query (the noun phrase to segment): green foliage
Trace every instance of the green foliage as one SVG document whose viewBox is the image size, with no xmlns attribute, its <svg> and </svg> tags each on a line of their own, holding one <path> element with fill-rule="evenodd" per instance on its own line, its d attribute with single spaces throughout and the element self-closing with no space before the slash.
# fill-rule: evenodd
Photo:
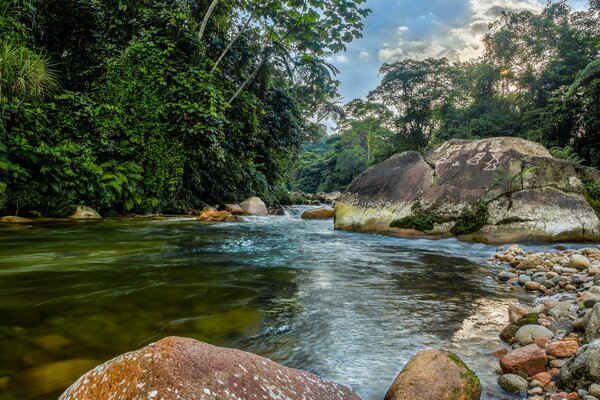
<svg viewBox="0 0 600 400">
<path fill-rule="evenodd" d="M 437 215 L 434 208 L 426 210 L 422 208 L 421 204 L 417 202 L 412 206 L 411 215 L 398 220 L 391 221 L 390 227 L 404 229 L 415 229 L 424 232 L 434 230 L 434 225 L 444 221 Z"/>
<path fill-rule="evenodd" d="M 309 120 L 325 109 L 335 110 L 338 83 L 334 77 L 336 71 L 326 61 L 331 54 L 344 50 L 347 42 L 361 35 L 362 19 L 369 11 L 360 7 L 364 0 L 347 2 L 312 0 L 293 2 L 219 1 L 213 15 L 208 15 L 205 34 L 200 41 L 198 32 L 211 1 L 183 2 L 174 0 L 49 2 L 40 0 L 8 0 L 0 5 L 0 115 L 5 134 L 0 135 L 0 209 L 7 213 L 27 213 L 63 216 L 77 204 L 89 205 L 104 213 L 149 212 L 183 212 L 207 202 L 239 201 L 252 194 L 274 203 L 283 192 L 291 167 L 304 140 L 318 137 L 321 127 Z M 253 23 L 241 22 L 250 14 Z"/>
<path fill-rule="evenodd" d="M 566 160 L 570 162 L 575 165 L 579 165 L 583 164 L 585 160 L 578 155 L 574 149 L 570 146 L 566 146 L 562 148 L 557 146 L 550 148 L 551 154 L 556 158 Z"/>
<path fill-rule="evenodd" d="M 565 1 L 549 2 L 541 13 L 523 12 L 506 12 L 493 24 L 489 33 L 483 37 L 484 56 L 476 61 L 451 63 L 446 58 L 421 60 L 407 59 L 381 65 L 382 82 L 368 96 L 369 101 L 355 100 L 344 106 L 345 117 L 339 124 L 342 139 L 358 129 L 369 139 L 369 145 L 347 153 L 354 164 L 354 176 L 378 160 L 406 150 L 421 150 L 451 139 L 476 139 L 504 136 L 516 136 L 539 142 L 551 148 L 554 155 L 574 163 L 600 167 L 600 61 L 597 54 L 600 33 L 598 1 L 591 2 L 588 11 L 572 12 Z M 352 163 L 335 154 L 327 158 L 306 153 L 301 159 L 301 170 L 312 171 L 316 181 L 332 180 L 339 162 L 348 167 Z M 510 190 L 520 184 L 518 176 L 511 175 L 496 177 Z M 352 177 L 343 177 L 342 181 L 346 185 Z M 302 179 L 307 180 L 308 172 L 303 174 Z"/>
<path fill-rule="evenodd" d="M 476 232 L 488 224 L 488 209 L 486 203 L 480 202 L 471 208 L 465 208 L 458 217 L 451 229 L 451 233 L 455 235 L 462 235 Z"/>
<path fill-rule="evenodd" d="M 589 203 L 592 207 L 598 216 L 600 217 L 600 182 L 593 182 L 589 180 L 583 180 L 583 181 L 586 192 L 586 197 Z"/>
</svg>

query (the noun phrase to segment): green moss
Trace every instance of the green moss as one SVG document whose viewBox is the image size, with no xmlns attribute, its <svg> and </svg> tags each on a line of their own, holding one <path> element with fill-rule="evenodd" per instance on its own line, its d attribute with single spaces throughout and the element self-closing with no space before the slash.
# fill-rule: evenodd
<svg viewBox="0 0 600 400">
<path fill-rule="evenodd" d="M 538 313 L 529 313 L 531 314 L 527 314 L 520 319 L 515 322 L 516 327 L 521 327 L 525 325 L 533 325 L 537 324 L 538 317 Z"/>
<path fill-rule="evenodd" d="M 470 209 L 466 207 L 456 220 L 454 225 L 450 231 L 455 235 L 460 235 L 472 233 L 479 231 L 482 228 L 488 223 L 488 212 L 487 205 L 481 201 L 477 205 Z"/>
<path fill-rule="evenodd" d="M 390 227 L 394 228 L 409 229 L 415 229 L 421 231 L 429 231 L 433 229 L 436 222 L 435 216 L 431 215 L 421 214 L 419 215 L 409 216 L 401 219 L 392 221 Z"/>
<path fill-rule="evenodd" d="M 600 183 L 589 180 L 582 177 L 582 182 L 584 183 L 585 191 L 585 196 L 588 202 L 600 218 Z"/>
<path fill-rule="evenodd" d="M 481 383 L 477 375 L 455 354 L 447 351 L 447 356 L 463 371 L 461 376 L 466 385 L 462 388 L 454 388 L 451 395 L 451 400 L 458 399 L 464 399 L 466 394 L 466 399 L 473 400 L 477 400 L 480 398 L 481 390 Z"/>
<path fill-rule="evenodd" d="M 426 210 L 425 210 L 418 201 L 411 207 L 412 215 L 391 222 L 390 227 L 404 229 L 415 229 L 423 232 L 433 230 L 436 223 L 444 222 L 435 211 L 436 207 L 435 205 Z"/>
</svg>

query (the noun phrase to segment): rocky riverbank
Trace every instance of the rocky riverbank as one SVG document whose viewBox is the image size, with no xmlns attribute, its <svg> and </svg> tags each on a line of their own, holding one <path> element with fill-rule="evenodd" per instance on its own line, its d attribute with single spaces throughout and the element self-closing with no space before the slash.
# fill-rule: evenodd
<svg viewBox="0 0 600 400">
<path fill-rule="evenodd" d="M 600 400 L 600 339 L 600 304 L 600 248 L 588 248 L 577 250 L 568 250 L 560 246 L 554 252 L 527 252 L 516 244 L 494 256 L 493 261 L 508 266 L 498 276 L 499 280 L 515 290 L 525 290 L 537 294 L 533 306 L 518 304 L 511 305 L 508 310 L 509 324 L 500 334 L 501 339 L 511 345 L 510 350 L 502 349 L 494 354 L 500 358 L 500 377 L 498 383 L 507 393 L 528 395 L 529 400 L 549 400 L 569 399 Z"/>
</svg>

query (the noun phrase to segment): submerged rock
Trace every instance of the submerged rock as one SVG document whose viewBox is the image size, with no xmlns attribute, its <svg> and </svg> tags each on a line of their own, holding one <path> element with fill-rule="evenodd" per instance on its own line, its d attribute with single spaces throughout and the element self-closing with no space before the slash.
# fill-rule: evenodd
<svg viewBox="0 0 600 400">
<path fill-rule="evenodd" d="M 242 209 L 244 214 L 245 215 L 264 216 L 268 216 L 268 211 L 266 206 L 264 202 L 260 198 L 256 197 L 251 197 L 239 204 Z"/>
<path fill-rule="evenodd" d="M 517 138 L 491 138 L 477 141 L 451 140 L 425 153 L 407 152 L 397 155 L 365 171 L 354 180 L 336 204 L 336 228 L 386 234 L 404 237 L 424 237 L 433 239 L 455 236 L 462 240 L 495 243 L 502 243 L 537 240 L 542 241 L 567 241 L 600 240 L 600 220 L 586 199 L 584 187 L 574 167 L 568 162 L 554 158 L 543 145 Z"/>
<path fill-rule="evenodd" d="M 227 211 L 215 211 L 210 209 L 206 209 L 201 212 L 197 218 L 197 220 L 205 222 L 239 222 L 241 217 L 234 215 Z"/>
<path fill-rule="evenodd" d="M 332 383 L 306 372 L 285 367 L 262 357 L 234 349 L 220 348 L 191 339 L 169 337 L 139 350 L 122 355 L 95 368 L 84 375 L 60 396 L 59 400 L 102 399 L 114 398 L 117 393 L 120 400 L 149 399 L 177 400 L 175 399 L 295 399 L 318 400 L 359 400 L 358 396 L 348 388 L 338 384 Z"/>
<path fill-rule="evenodd" d="M 67 218 L 72 219 L 101 219 L 102 217 L 93 209 L 89 207 L 85 206 L 77 206 L 77 207 L 74 213 Z"/>
<path fill-rule="evenodd" d="M 444 351 L 429 349 L 417 353 L 406 365 L 397 377 L 385 396 L 385 400 L 429 400 L 433 399 L 440 400 L 476 400 L 480 398 L 482 389 L 479 379 L 459 357 L 452 353 Z"/>
<path fill-rule="evenodd" d="M 88 359 L 72 359 L 70 360 L 58 361 L 39 366 L 26 370 L 16 378 L 16 383 L 19 391 L 29 398 L 34 398 L 45 395 L 51 394 L 69 385 L 83 373 L 96 365 L 99 361 Z"/>
<path fill-rule="evenodd" d="M 327 206 L 328 207 L 323 207 L 309 210 L 305 211 L 301 216 L 302 219 L 310 219 L 314 220 L 319 219 L 328 219 L 334 217 L 335 211 L 333 207 Z"/>
<path fill-rule="evenodd" d="M 27 223 L 34 222 L 31 220 L 26 218 L 15 216 L 5 216 L 0 218 L 0 223 Z"/>
</svg>

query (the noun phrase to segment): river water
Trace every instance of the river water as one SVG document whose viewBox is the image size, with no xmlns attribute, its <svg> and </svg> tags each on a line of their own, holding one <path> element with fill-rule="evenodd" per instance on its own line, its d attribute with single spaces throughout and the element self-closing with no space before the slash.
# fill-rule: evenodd
<svg viewBox="0 0 600 400">
<path fill-rule="evenodd" d="M 493 282 L 494 268 L 485 262 L 495 251 L 495 247 L 451 241 L 408 240 L 333 230 L 331 221 L 303 221 L 298 217 L 303 208 L 291 208 L 289 216 L 252 218 L 247 223 L 205 224 L 189 219 L 146 221 L 59 222 L 0 228 L 0 400 L 56 399 L 57 395 L 84 371 L 101 362 L 170 335 L 191 337 L 218 345 L 238 348 L 259 354 L 291 367 L 301 368 L 349 386 L 366 400 L 382 399 L 393 379 L 414 353 L 426 347 L 444 348 L 458 354 L 477 372 L 484 386 L 483 399 L 507 399 L 496 385 L 497 360 L 488 354 L 503 346 L 496 335 L 506 323 L 506 308 L 518 295 Z"/>
</svg>

